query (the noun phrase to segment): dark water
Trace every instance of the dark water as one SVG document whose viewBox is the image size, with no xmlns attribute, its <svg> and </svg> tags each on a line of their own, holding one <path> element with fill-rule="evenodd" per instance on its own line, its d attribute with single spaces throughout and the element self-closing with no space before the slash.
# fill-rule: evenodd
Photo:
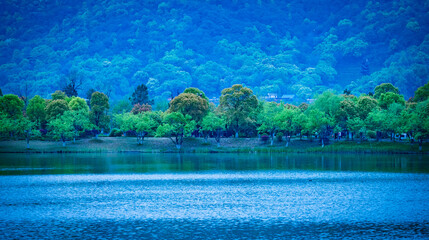
<svg viewBox="0 0 429 240">
<path fill-rule="evenodd" d="M 350 238 L 407 238 L 424 239 L 429 237 L 429 156 L 409 155 L 343 155 L 219 154 L 214 155 L 206 154 L 181 155 L 177 154 L 98 154 L 56 155 L 11 155 L 1 154 L 0 166 L 0 239 L 45 238 L 108 238 L 185 239 L 269 239 Z"/>
</svg>

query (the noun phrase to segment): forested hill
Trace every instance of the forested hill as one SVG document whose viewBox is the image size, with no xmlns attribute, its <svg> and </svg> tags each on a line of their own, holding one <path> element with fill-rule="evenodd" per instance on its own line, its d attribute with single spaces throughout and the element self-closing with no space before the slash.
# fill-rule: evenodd
<svg viewBox="0 0 429 240">
<path fill-rule="evenodd" d="M 350 89 L 355 94 L 372 92 L 379 83 L 390 82 L 400 89 L 406 98 L 412 96 L 415 90 L 427 82 L 429 73 L 429 1 L 404 0 L 400 1 L 333 0 L 293 1 L 270 0 L 195 1 L 175 0 L 158 1 L 152 0 L 136 1 L 106 0 L 102 1 L 88 0 L 83 1 L 65 0 L 1 0 L 0 5 L 0 87 L 4 93 L 23 94 L 27 88 L 30 96 L 38 94 L 44 97 L 63 87 L 68 78 L 77 78 L 83 80 L 79 95 L 85 97 L 85 92 L 91 88 L 107 93 L 115 100 L 129 96 L 138 84 L 147 84 L 151 97 L 166 98 L 181 92 L 187 87 L 193 86 L 202 89 L 209 97 L 219 96 L 222 89 L 238 83 L 248 86 L 261 96 L 271 93 L 296 95 L 296 101 L 307 99 L 329 88 L 342 93 L 345 88 Z"/>
</svg>

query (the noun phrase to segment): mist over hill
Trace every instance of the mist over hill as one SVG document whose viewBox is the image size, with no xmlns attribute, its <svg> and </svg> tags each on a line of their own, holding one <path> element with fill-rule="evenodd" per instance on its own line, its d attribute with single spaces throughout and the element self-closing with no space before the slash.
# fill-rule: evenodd
<svg viewBox="0 0 429 240">
<path fill-rule="evenodd" d="M 290 1 L 272 0 L 244 1 L 240 0 L 226 1 L 193 1 L 177 0 L 155 1 L 124 1 L 116 0 L 94 1 L 48 0 L 28 1 L 5 0 L 0 3 L 0 87 L 4 93 L 39 95 L 46 98 L 53 92 L 64 87 L 68 79 L 77 78 L 83 82 L 78 94 L 84 97 L 89 89 L 105 92 L 114 100 L 128 98 L 137 85 L 144 83 L 148 86 L 150 96 L 159 100 L 178 95 L 187 87 L 198 87 L 210 97 L 219 96 L 222 89 L 238 83 L 250 87 L 259 97 L 271 93 L 279 95 L 292 94 L 298 103 L 330 89 L 342 93 L 345 88 L 356 94 L 372 92 L 377 85 L 388 82 L 398 87 L 406 98 L 413 96 L 416 89 L 429 81 L 429 1 L 416 1 L 410 0 L 386 2 L 353 0 L 313 1 Z"/>
</svg>

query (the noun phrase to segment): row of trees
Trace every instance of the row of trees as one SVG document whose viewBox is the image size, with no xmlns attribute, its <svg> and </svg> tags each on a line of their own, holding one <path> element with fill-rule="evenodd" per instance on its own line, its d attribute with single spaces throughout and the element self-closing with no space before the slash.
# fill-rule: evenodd
<svg viewBox="0 0 429 240">
<path fill-rule="evenodd" d="M 94 92 L 88 104 L 84 99 L 77 97 L 67 97 L 61 90 L 52 94 L 52 99 L 46 100 L 38 96 L 31 99 L 24 111 L 24 102 L 14 95 L 6 95 L 0 98 L 1 124 L 1 132 L 11 137 L 25 135 L 28 144 L 31 135 L 44 134 L 40 129 L 47 129 L 48 134 L 55 139 L 61 139 L 65 146 L 66 139 L 76 138 L 91 129 L 94 134 L 111 128 L 110 135 L 136 135 L 138 144 L 143 144 L 145 136 L 169 137 L 179 150 L 185 137 L 192 135 L 206 139 L 214 136 L 219 146 L 221 136 L 250 137 L 265 135 L 269 136 L 272 145 L 276 136 L 281 140 L 284 135 L 287 147 L 292 136 L 306 137 L 311 140 L 316 136 L 324 146 L 332 135 L 337 139 L 344 136 L 353 140 L 357 135 L 360 140 L 369 137 L 379 140 L 389 136 L 394 142 L 396 134 L 406 133 L 409 139 L 418 139 L 420 143 L 429 136 L 429 83 L 417 89 L 414 97 L 406 102 L 397 88 L 390 84 L 382 84 L 376 87 L 373 95 L 362 95 L 357 97 L 344 90 L 344 95 L 327 91 L 317 97 L 313 103 L 296 106 L 289 104 L 259 101 L 251 89 L 239 84 L 222 90 L 218 107 L 210 103 L 204 92 L 196 88 L 189 88 L 170 101 L 168 109 L 164 112 L 151 110 L 149 98 L 144 94 L 138 98 L 137 90 L 131 100 L 135 105 L 131 111 L 108 115 L 109 104 L 107 96 L 99 92 Z"/>
<path fill-rule="evenodd" d="M 106 114 L 109 108 L 109 104 L 107 96 L 100 92 L 94 92 L 88 104 L 86 100 L 79 97 L 67 97 L 62 91 L 57 91 L 51 95 L 52 99 L 44 99 L 37 95 L 32 98 L 26 107 L 23 100 L 16 95 L 10 94 L 0 97 L 0 131 L 3 136 L 14 139 L 25 136 L 28 149 L 31 136 L 41 136 L 46 134 L 56 140 L 61 140 L 64 147 L 66 144 L 66 140 L 73 138 L 73 141 L 84 132 L 90 130 L 95 130 L 94 133 L 98 134 L 98 130 L 102 130 L 108 128 L 110 123 L 110 117 Z"/>
</svg>

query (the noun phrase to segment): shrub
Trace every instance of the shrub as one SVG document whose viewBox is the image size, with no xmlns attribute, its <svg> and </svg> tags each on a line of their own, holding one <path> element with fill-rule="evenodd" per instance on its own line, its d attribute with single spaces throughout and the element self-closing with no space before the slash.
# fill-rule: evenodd
<svg viewBox="0 0 429 240">
<path fill-rule="evenodd" d="M 113 128 L 110 133 L 109 136 L 110 137 L 118 137 L 122 136 L 123 132 L 120 130 L 116 128 Z"/>
<path fill-rule="evenodd" d="M 376 132 L 371 130 L 368 130 L 367 132 L 367 136 L 372 139 L 375 139 L 376 137 Z"/>
</svg>

